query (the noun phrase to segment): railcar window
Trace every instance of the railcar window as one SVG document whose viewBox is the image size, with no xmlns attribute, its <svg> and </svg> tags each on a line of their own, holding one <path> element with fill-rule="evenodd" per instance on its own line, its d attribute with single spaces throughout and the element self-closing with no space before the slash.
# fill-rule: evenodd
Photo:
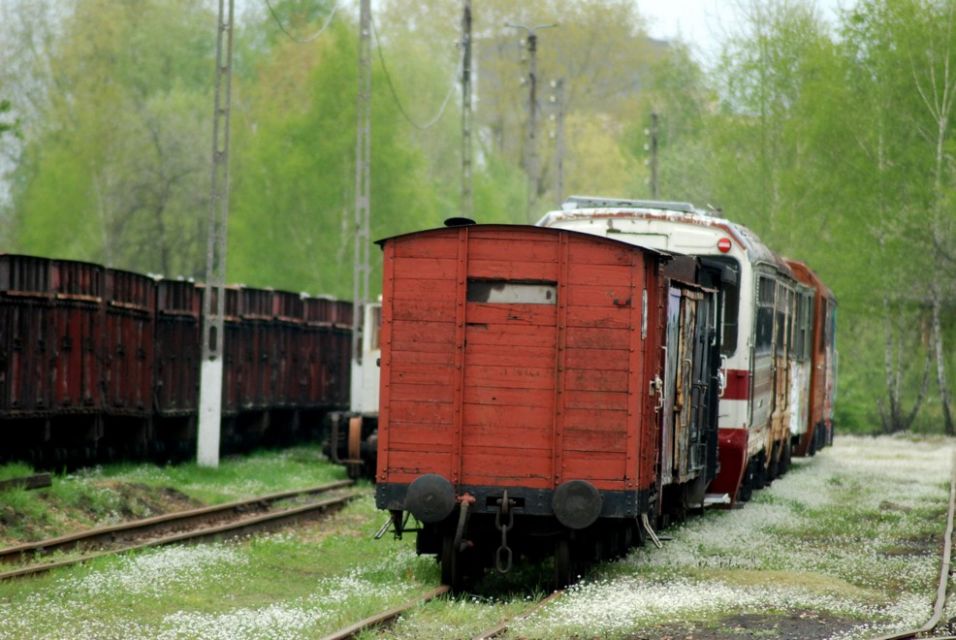
<svg viewBox="0 0 956 640">
<path fill-rule="evenodd" d="M 552 282 L 523 282 L 504 280 L 473 280 L 469 279 L 467 289 L 467 298 L 468 302 L 514 304 L 556 304 L 557 292 L 556 284 Z"/>
<path fill-rule="evenodd" d="M 755 349 L 756 353 L 767 353 L 772 350 L 774 311 L 775 283 L 771 278 L 761 276 L 758 281 L 758 304 L 756 320 L 756 332 Z"/>
<path fill-rule="evenodd" d="M 795 316 L 796 316 L 795 332 L 793 336 L 793 351 L 797 359 L 802 361 L 804 354 L 804 316 L 805 296 L 800 292 L 796 298 Z"/>
<path fill-rule="evenodd" d="M 805 298 L 803 327 L 802 330 L 804 335 L 803 340 L 803 352 L 805 360 L 811 357 L 812 347 L 811 341 L 813 322 L 814 294 L 812 291 L 806 294 Z"/>
<path fill-rule="evenodd" d="M 720 267 L 722 271 L 719 279 L 720 299 L 720 309 L 721 339 L 720 350 L 721 354 L 729 357 L 735 353 L 738 341 L 739 294 L 740 272 L 739 263 L 733 258 L 725 256 L 706 256 L 701 259 L 710 268 Z"/>
</svg>

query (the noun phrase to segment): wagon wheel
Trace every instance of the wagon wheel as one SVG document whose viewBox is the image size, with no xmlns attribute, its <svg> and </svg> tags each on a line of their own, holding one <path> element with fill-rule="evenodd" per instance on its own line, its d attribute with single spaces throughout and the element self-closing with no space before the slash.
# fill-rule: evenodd
<svg viewBox="0 0 956 640">
<path fill-rule="evenodd" d="M 779 469 L 779 475 L 784 475 L 789 470 L 791 463 L 791 444 L 789 440 L 787 440 L 782 451 Z"/>
<path fill-rule="evenodd" d="M 571 584 L 574 576 L 571 546 L 567 536 L 560 536 L 555 543 L 554 558 L 554 581 L 556 589 L 562 589 Z"/>
<path fill-rule="evenodd" d="M 453 592 L 457 592 L 461 591 L 463 584 L 463 564 L 462 555 L 460 551 L 454 548 L 454 532 L 444 534 L 442 542 L 442 551 L 440 559 L 442 584 L 449 586 Z"/>
</svg>

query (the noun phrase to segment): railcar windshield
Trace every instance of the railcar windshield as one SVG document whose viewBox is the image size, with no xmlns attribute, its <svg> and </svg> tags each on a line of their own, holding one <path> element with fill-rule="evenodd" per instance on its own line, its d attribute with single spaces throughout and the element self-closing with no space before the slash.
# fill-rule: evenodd
<svg viewBox="0 0 956 640">
<path fill-rule="evenodd" d="M 726 256 L 715 256 L 709 255 L 702 258 L 705 264 L 717 265 L 728 270 L 728 277 L 721 278 L 720 288 L 721 304 L 721 344 L 720 348 L 721 354 L 730 357 L 735 353 L 738 341 L 740 266 L 736 259 Z"/>
</svg>

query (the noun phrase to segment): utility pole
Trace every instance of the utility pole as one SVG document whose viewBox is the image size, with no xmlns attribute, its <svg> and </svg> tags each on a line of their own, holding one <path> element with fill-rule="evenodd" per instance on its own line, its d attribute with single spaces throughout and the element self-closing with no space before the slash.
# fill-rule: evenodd
<svg viewBox="0 0 956 640">
<path fill-rule="evenodd" d="M 472 177 L 472 142 L 471 138 L 472 118 L 472 99 L 471 76 L 472 50 L 472 23 L 471 0 L 463 0 L 462 33 L 462 74 L 461 78 L 462 86 L 462 187 L 461 198 L 462 216 L 471 218 L 473 210 Z"/>
<path fill-rule="evenodd" d="M 537 32 L 544 29 L 557 27 L 557 24 L 547 24 L 530 27 L 525 25 L 506 23 L 508 27 L 526 30 L 527 34 L 526 42 L 529 58 L 529 100 L 528 104 L 529 114 L 527 137 L 526 168 L 528 173 L 527 216 L 530 217 L 532 207 L 537 197 L 538 165 L 536 135 L 537 103 L 536 89 L 537 79 L 537 64 L 536 60 L 537 44 Z"/>
<path fill-rule="evenodd" d="M 203 298 L 203 326 L 202 357 L 200 377 L 200 407 L 197 442 L 197 465 L 217 468 L 219 463 L 222 393 L 227 227 L 229 207 L 229 161 L 231 77 L 234 13 L 234 0 L 228 0 L 228 5 L 224 7 L 224 0 L 219 0 L 217 31 L 215 96 L 213 130 L 210 207 L 208 224 L 206 274 L 206 289 Z"/>
<path fill-rule="evenodd" d="M 560 78 L 550 83 L 554 91 L 550 99 L 556 108 L 556 113 L 552 114 L 555 122 L 555 195 L 558 207 L 563 203 L 565 142 L 564 135 L 565 99 L 564 86 L 564 78 Z"/>
<path fill-rule="evenodd" d="M 359 67 L 357 101 L 357 130 L 355 168 L 356 173 L 355 195 L 353 289 L 352 354 L 353 396 L 359 387 L 355 387 L 355 376 L 362 361 L 362 332 L 365 307 L 369 300 L 370 260 L 370 192 L 371 128 L 371 15 L 370 0 L 360 0 Z"/>
<path fill-rule="evenodd" d="M 650 157 L 649 161 L 650 167 L 650 183 L 652 199 L 658 199 L 659 195 L 658 180 L 658 114 L 655 112 L 651 112 L 651 128 L 645 132 L 649 137 L 649 143 L 646 148 L 650 153 Z"/>
</svg>

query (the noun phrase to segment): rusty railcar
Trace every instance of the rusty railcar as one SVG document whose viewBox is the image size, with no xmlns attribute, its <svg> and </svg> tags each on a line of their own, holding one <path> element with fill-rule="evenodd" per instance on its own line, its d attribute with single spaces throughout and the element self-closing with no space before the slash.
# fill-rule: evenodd
<svg viewBox="0 0 956 640">
<path fill-rule="evenodd" d="M 167 280 L 79 261 L 0 254 L 0 422 L 4 429 L 0 460 L 27 459 L 40 464 L 79 464 L 114 458 L 154 456 L 163 460 L 188 456 L 195 447 L 197 420 L 203 285 L 183 280 Z M 348 369 L 350 326 L 335 320 L 350 322 L 351 303 L 328 299 L 323 337 L 310 350 L 304 335 L 305 304 L 298 293 L 228 286 L 225 291 L 222 443 L 224 450 L 236 450 L 318 434 L 325 414 L 348 407 Z M 310 358 L 322 364 L 315 371 L 306 363 Z"/>
<path fill-rule="evenodd" d="M 20 255 L 0 254 L 0 416 L 11 418 L 47 413 L 51 410 L 52 390 L 49 383 L 55 350 L 55 340 L 51 325 L 52 295 L 50 289 L 51 263 L 49 259 Z"/>
<path fill-rule="evenodd" d="M 44 446 L 49 436 L 49 420 L 53 407 L 52 372 L 55 365 L 56 340 L 52 325 L 51 260 L 31 256 L 0 254 L 0 421 L 2 428 L 3 447 L 15 455 L 27 456 Z"/>
<path fill-rule="evenodd" d="M 385 240 L 381 339 L 381 376 L 376 500 L 379 507 L 390 510 L 399 535 L 406 510 L 423 524 L 417 534 L 417 551 L 440 556 L 444 581 L 455 587 L 487 565 L 506 571 L 515 556 L 555 555 L 555 582 L 566 585 L 583 559 L 617 555 L 652 529 L 649 521 L 680 508 L 714 476 L 716 449 L 716 358 L 713 291 L 700 286 L 695 265 L 683 277 L 661 271 L 669 256 L 614 240 L 564 230 L 505 225 L 476 225 L 425 231 Z M 664 366 L 665 333 L 673 332 L 672 352 L 679 355 L 670 368 Z"/>
<path fill-rule="evenodd" d="M 171 449 L 175 454 L 185 455 L 194 442 L 198 410 L 199 364 L 201 357 L 201 333 L 202 289 L 192 282 L 185 280 L 160 279 L 156 284 L 156 303 L 154 357 L 154 372 L 155 440 L 152 448 L 159 454 Z"/>
<path fill-rule="evenodd" d="M 836 384 L 836 360 L 835 337 L 836 298 L 815 272 L 802 262 L 794 260 L 787 260 L 798 281 L 808 290 L 805 304 L 807 311 L 804 342 L 810 366 L 808 390 L 808 406 L 804 414 L 805 424 L 795 445 L 795 455 L 813 455 L 816 451 L 832 442 L 833 429 L 832 410 Z"/>
</svg>

